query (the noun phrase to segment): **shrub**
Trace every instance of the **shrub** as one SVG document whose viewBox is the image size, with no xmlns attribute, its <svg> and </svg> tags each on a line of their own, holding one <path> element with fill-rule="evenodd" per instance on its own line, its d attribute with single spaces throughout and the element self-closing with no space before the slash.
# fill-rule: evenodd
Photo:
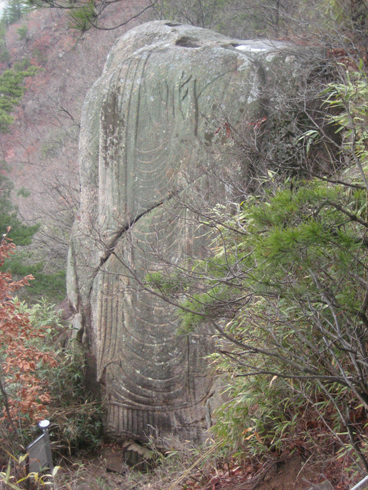
<svg viewBox="0 0 368 490">
<path fill-rule="evenodd" d="M 49 418 L 52 423 L 53 448 L 61 453 L 72 453 L 81 449 L 91 450 L 100 443 L 102 434 L 102 408 L 100 403 L 92 398 L 86 389 L 84 384 L 85 364 L 85 355 L 80 343 L 69 339 L 67 349 L 57 342 L 58 336 L 70 337 L 67 327 L 63 326 L 54 306 L 43 299 L 31 307 L 12 296 L 16 290 L 28 284 L 34 278 L 30 276 L 18 281 L 14 281 L 10 272 L 0 272 L 0 387 L 1 419 L 0 440 L 3 453 L 0 464 L 5 464 L 8 454 L 16 456 L 20 449 L 28 444 L 34 436 L 34 430 L 37 422 L 43 418 Z M 0 245 L 0 267 L 14 250 L 14 244 L 5 235 Z"/>
<path fill-rule="evenodd" d="M 33 327 L 28 314 L 18 311 L 16 302 L 11 300 L 12 294 L 18 289 L 28 284 L 33 279 L 31 275 L 19 281 L 13 280 L 10 272 L 0 272 L 0 329 L 1 333 L 0 340 L 0 400 L 2 405 L 1 416 L 3 430 L 12 432 L 15 439 L 21 437 L 20 428 L 35 422 L 47 414 L 47 407 L 50 402 L 51 398 L 47 385 L 39 373 L 41 367 L 46 366 L 53 368 L 58 364 L 53 353 L 46 349 L 40 349 L 37 344 L 37 339 L 45 339 L 47 327 L 42 325 Z M 0 244 L 0 268 L 4 261 L 14 250 L 14 244 L 5 235 Z"/>
</svg>

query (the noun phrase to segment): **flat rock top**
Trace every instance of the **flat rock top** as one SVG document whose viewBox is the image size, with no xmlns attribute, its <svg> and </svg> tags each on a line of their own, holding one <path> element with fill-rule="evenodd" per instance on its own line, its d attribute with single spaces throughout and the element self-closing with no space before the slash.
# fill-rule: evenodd
<svg viewBox="0 0 368 490">
<path fill-rule="evenodd" d="M 197 50 L 210 47 L 234 50 L 248 54 L 265 53 L 288 47 L 290 45 L 281 41 L 258 40 L 242 40 L 234 38 L 230 38 L 210 30 L 188 25 L 179 24 L 171 21 L 164 20 L 162 21 L 155 21 L 146 23 L 132 29 L 117 41 L 109 55 L 105 70 L 109 70 L 112 64 L 118 63 L 126 58 L 128 53 L 138 55 L 140 51 L 149 51 L 166 48 L 174 46 L 180 48 L 184 48 Z"/>
</svg>

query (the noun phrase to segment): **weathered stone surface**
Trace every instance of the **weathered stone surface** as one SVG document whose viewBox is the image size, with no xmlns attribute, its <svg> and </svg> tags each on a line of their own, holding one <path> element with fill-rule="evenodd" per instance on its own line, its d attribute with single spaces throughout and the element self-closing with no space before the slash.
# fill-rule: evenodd
<svg viewBox="0 0 368 490">
<path fill-rule="evenodd" d="M 243 178 L 240 163 L 228 156 L 235 144 L 229 132 L 246 126 L 250 127 L 266 115 L 270 94 L 284 80 L 283 91 L 288 91 L 288 82 L 297 80 L 297 62 L 285 44 L 277 43 L 232 40 L 207 30 L 159 21 L 135 28 L 120 39 L 113 48 L 101 77 L 90 90 L 85 103 L 80 140 L 81 202 L 73 233 L 69 259 L 68 282 L 69 299 L 76 311 L 75 325 L 81 331 L 96 364 L 96 379 L 104 385 L 108 402 L 108 429 L 114 433 L 144 440 L 151 434 L 162 438 L 173 433 L 184 439 L 199 439 L 209 417 L 210 398 L 213 394 L 213 380 L 207 375 L 204 357 L 212 349 L 210 338 L 176 335 L 177 319 L 174 308 L 141 287 L 148 273 L 204 252 L 205 241 L 201 236 L 202 230 L 191 207 L 215 204 L 233 192 L 224 182 L 226 173 Z"/>
</svg>

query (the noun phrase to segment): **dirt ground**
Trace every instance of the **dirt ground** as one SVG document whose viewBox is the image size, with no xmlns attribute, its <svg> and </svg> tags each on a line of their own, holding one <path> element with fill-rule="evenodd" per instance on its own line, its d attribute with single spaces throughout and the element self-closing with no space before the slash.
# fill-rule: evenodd
<svg viewBox="0 0 368 490">
<path fill-rule="evenodd" d="M 106 458 L 100 457 L 83 463 L 79 462 L 60 468 L 56 480 L 55 490 L 96 490 L 100 489 L 109 490 L 121 489 L 126 490 L 192 490 L 196 489 L 211 490 L 329 490 L 347 490 L 351 487 L 337 478 L 333 479 L 323 468 L 312 468 L 297 454 L 282 461 L 265 464 L 255 473 L 248 471 L 246 467 L 235 466 L 229 470 L 224 468 L 218 469 L 209 467 L 199 470 L 193 465 L 189 470 L 180 464 L 173 462 L 157 466 L 151 473 L 140 473 L 126 466 L 122 465 L 119 473 L 106 470 Z"/>
</svg>

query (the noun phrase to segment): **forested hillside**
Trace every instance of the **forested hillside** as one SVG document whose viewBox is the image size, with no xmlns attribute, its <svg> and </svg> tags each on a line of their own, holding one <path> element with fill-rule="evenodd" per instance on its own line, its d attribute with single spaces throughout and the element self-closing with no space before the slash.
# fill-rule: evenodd
<svg viewBox="0 0 368 490">
<path fill-rule="evenodd" d="M 348 490 L 368 473 L 368 351 L 367 232 L 368 98 L 368 4 L 366 0 L 253 0 L 174 0 L 69 2 L 49 0 L 9 1 L 3 15 L 0 37 L 0 141 L 2 156 L 0 183 L 0 228 L 3 238 L 0 250 L 0 407 L 2 411 L 0 480 L 22 488 L 22 470 L 17 463 L 21 449 L 34 437 L 33 427 L 40 415 L 53 419 L 55 456 L 61 466 L 54 488 L 80 488 L 91 470 L 100 476 L 85 488 L 311 488 L 312 484 Z M 82 106 L 86 93 L 100 75 L 113 42 L 133 26 L 148 20 L 164 18 L 211 29 L 241 39 L 270 39 L 310 48 L 318 61 L 318 68 L 302 74 L 297 96 L 277 102 L 283 111 L 270 111 L 260 119 L 245 124 L 241 133 L 225 121 L 217 131 L 229 146 L 229 167 L 236 164 L 247 178 L 225 182 L 232 198 L 214 207 L 199 199 L 192 211 L 212 241 L 208 257 L 189 257 L 184 264 L 163 264 L 162 271 L 149 274 L 139 286 L 178 308 L 178 335 L 201 334 L 209 325 L 218 349 L 208 359 L 227 401 L 218 409 L 205 448 L 174 445 L 168 450 L 151 442 L 156 461 L 150 474 L 140 475 L 125 467 L 126 475 L 108 478 L 99 459 L 87 471 L 66 469 L 71 460 L 91 464 L 86 448 L 93 449 L 98 456 L 120 450 L 102 437 L 103 406 L 87 375 L 88 353 L 53 307 L 65 298 L 65 269 L 72 223 L 78 216 L 79 197 L 78 144 Z M 15 462 L 5 471 L 9 453 Z"/>
<path fill-rule="evenodd" d="M 20 85 L 21 92 L 11 108 L 12 115 L 1 116 L 4 122 L 1 137 L 1 144 L 3 159 L 3 178 L 10 180 L 9 185 L 13 185 L 12 202 L 19 210 L 18 218 L 31 226 L 38 226 L 38 232 L 34 238 L 34 245 L 16 253 L 20 257 L 13 266 L 19 274 L 35 273 L 40 281 L 40 287 L 34 288 L 36 297 L 42 294 L 41 287 L 48 289 L 61 300 L 65 295 L 65 263 L 68 247 L 69 234 L 79 199 L 78 152 L 78 134 L 81 109 L 86 92 L 100 74 L 109 49 L 115 40 L 125 29 L 106 31 L 94 30 L 84 34 L 73 26 L 72 20 L 68 12 L 61 10 L 26 9 L 3 25 L 2 64 L 3 76 L 17 72 L 22 78 Z M 136 7 L 129 6 L 129 2 L 119 2 L 112 10 L 111 15 L 130 18 Z M 1 224 L 3 233 L 8 225 L 5 221 Z M 12 222 L 11 238 L 15 232 Z M 11 124 L 7 123 L 8 118 L 12 118 Z M 18 245 L 25 244 L 15 240 Z M 32 263 L 33 267 L 24 267 Z M 19 72 L 18 66 L 24 70 Z"/>
</svg>

